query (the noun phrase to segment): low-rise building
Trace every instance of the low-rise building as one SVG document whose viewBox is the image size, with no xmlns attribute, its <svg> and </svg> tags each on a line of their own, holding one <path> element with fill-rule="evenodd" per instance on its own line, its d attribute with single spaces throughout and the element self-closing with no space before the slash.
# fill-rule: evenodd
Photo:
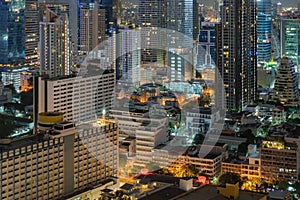
<svg viewBox="0 0 300 200">
<path fill-rule="evenodd" d="M 278 136 L 273 138 L 273 140 L 266 140 L 262 143 L 260 151 L 261 159 L 261 176 L 264 180 L 269 181 L 279 180 L 288 181 L 297 181 L 299 177 L 299 169 L 300 165 L 299 152 L 299 138 L 283 137 Z"/>
</svg>

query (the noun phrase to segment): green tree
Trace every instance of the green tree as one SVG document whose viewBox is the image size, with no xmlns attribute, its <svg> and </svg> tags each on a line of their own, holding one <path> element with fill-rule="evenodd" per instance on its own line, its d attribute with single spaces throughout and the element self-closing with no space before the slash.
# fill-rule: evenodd
<svg viewBox="0 0 300 200">
<path fill-rule="evenodd" d="M 33 89 L 30 90 L 26 92 L 21 92 L 20 95 L 20 100 L 22 104 L 29 105 L 33 105 Z"/>
<path fill-rule="evenodd" d="M 2 117 L 4 116 L 1 116 L 0 121 L 0 137 L 1 139 L 6 138 L 12 134 L 15 128 L 15 126 L 13 122 L 4 118 Z"/>
<path fill-rule="evenodd" d="M 248 150 L 248 144 L 250 143 L 245 142 L 241 143 L 238 147 L 238 152 L 244 154 L 246 154 Z"/>
<path fill-rule="evenodd" d="M 203 135 L 198 133 L 198 134 L 195 135 L 193 141 L 194 144 L 199 144 L 204 140 L 204 136 Z"/>
<path fill-rule="evenodd" d="M 199 175 L 199 170 L 194 166 L 196 165 L 190 164 L 185 164 L 187 165 L 183 165 L 176 170 L 174 174 L 177 177 L 195 177 Z"/>
<path fill-rule="evenodd" d="M 222 175 L 219 178 L 219 184 L 234 183 L 239 182 L 241 181 L 241 177 L 238 174 L 234 173 L 226 173 Z"/>
</svg>

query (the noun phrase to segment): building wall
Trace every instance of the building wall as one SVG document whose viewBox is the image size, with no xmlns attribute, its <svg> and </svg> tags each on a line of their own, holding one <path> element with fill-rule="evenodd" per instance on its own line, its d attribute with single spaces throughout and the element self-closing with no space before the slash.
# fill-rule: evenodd
<svg viewBox="0 0 300 200">
<path fill-rule="evenodd" d="M 68 121 L 73 121 L 77 123 L 80 123 L 88 121 L 95 120 L 97 116 L 102 118 L 103 110 L 107 113 L 111 106 L 113 96 L 114 82 L 114 73 L 110 73 L 104 74 L 95 75 L 90 77 L 81 77 L 83 76 L 65 78 L 59 79 L 39 79 L 39 112 L 64 112 L 64 119 Z"/>
<path fill-rule="evenodd" d="M 110 123 L 96 129 L 82 130 L 70 132 L 68 135 L 47 139 L 36 136 L 31 136 L 10 144 L 9 149 L 1 149 L 0 158 L 0 189 L 1 199 L 13 200 L 18 199 L 57 199 L 68 193 L 83 189 L 88 186 L 98 184 L 108 177 L 117 176 L 118 164 L 118 132 L 116 124 Z"/>
<path fill-rule="evenodd" d="M 298 180 L 299 172 L 299 157 L 298 148 L 296 144 L 291 143 L 286 145 L 280 142 L 265 141 L 262 145 L 260 150 L 261 158 L 261 177 L 268 181 L 278 180 L 282 180 L 289 181 Z"/>
</svg>

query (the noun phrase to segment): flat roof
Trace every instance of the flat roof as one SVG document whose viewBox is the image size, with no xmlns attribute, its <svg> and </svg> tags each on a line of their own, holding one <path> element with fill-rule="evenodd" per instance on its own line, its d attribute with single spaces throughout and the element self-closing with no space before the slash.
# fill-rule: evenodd
<svg viewBox="0 0 300 200">
<path fill-rule="evenodd" d="M 201 199 L 206 200 L 226 200 L 228 199 L 217 192 L 217 187 L 213 185 L 206 185 L 203 187 L 201 187 L 193 191 L 189 192 L 188 191 L 185 195 L 174 199 L 179 200 L 197 200 Z M 264 194 L 256 193 L 252 192 L 240 191 L 239 194 L 238 200 L 259 200 L 266 195 Z"/>
<path fill-rule="evenodd" d="M 148 194 L 144 197 L 140 199 L 142 200 L 164 200 L 171 199 L 175 197 L 184 193 L 185 193 L 185 191 L 174 186 L 171 186 L 166 188 L 153 193 L 154 194 Z"/>
</svg>

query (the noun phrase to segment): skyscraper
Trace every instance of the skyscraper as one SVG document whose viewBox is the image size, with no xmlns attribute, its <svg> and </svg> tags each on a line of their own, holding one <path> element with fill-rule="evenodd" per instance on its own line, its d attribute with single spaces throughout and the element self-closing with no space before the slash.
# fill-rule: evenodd
<svg viewBox="0 0 300 200">
<path fill-rule="evenodd" d="M 140 65 L 141 59 L 140 42 L 141 44 L 140 37 L 140 29 L 134 27 L 130 27 L 126 26 L 124 27 L 120 27 L 119 29 L 120 33 L 118 34 L 117 39 L 119 41 L 117 45 L 119 46 L 118 50 L 120 51 L 118 57 L 120 61 L 120 65 L 117 74 L 119 76 L 118 79 L 120 79 L 129 83 L 138 84 L 140 80 Z"/>
<path fill-rule="evenodd" d="M 216 40 L 217 56 L 216 60 L 217 67 L 216 75 L 221 74 L 222 80 L 216 77 L 216 81 L 223 81 L 225 94 L 221 95 L 221 92 L 218 98 L 226 98 L 226 104 L 227 110 L 240 110 L 252 101 L 256 99 L 257 87 L 257 67 L 256 54 L 257 50 L 256 23 L 256 0 L 250 0 L 241 1 L 237 0 L 224 0 L 223 4 L 221 7 L 221 22 L 216 27 L 216 35 L 218 36 Z M 220 102 L 220 99 L 215 101 Z"/>
<path fill-rule="evenodd" d="M 258 10 L 257 13 L 257 50 L 258 52 L 257 57 L 257 61 L 260 62 L 265 63 L 270 61 L 271 60 L 272 52 L 272 46 L 271 41 L 272 37 L 271 26 L 272 21 L 271 17 L 272 13 L 272 4 L 271 0 L 258 0 L 257 3 Z"/>
<path fill-rule="evenodd" d="M 278 70 L 274 88 L 272 92 L 272 100 L 276 102 L 278 102 L 286 106 L 290 106 L 297 107 L 299 104 L 299 99 L 298 82 L 296 74 L 294 70 L 294 65 L 292 61 L 286 57 L 282 57 Z"/>
<path fill-rule="evenodd" d="M 216 38 L 215 29 L 215 23 L 211 22 L 202 22 L 199 34 L 198 53 L 198 57 L 197 67 L 201 68 L 205 66 L 211 66 L 215 65 L 216 59 L 216 51 L 215 42 Z"/>
<path fill-rule="evenodd" d="M 281 32 L 280 36 L 281 40 L 281 57 L 285 56 L 292 60 L 295 66 L 295 71 L 300 74 L 300 19 L 281 19 L 281 24 L 280 28 Z"/>
<path fill-rule="evenodd" d="M 141 61 L 152 62 L 159 62 L 164 63 L 165 57 L 165 52 L 160 49 L 165 49 L 166 42 L 166 38 L 162 31 L 157 30 L 161 28 L 166 28 L 166 4 L 165 0 L 139 0 L 139 17 L 141 28 L 141 43 L 142 41 L 141 48 L 142 48 L 141 55 Z"/>
<path fill-rule="evenodd" d="M 25 0 L 15 1 L 7 1 L 1 0 L 0 3 L 0 61 L 0 65 L 9 66 L 13 66 L 21 64 L 24 64 L 25 58 L 25 14 L 24 16 L 25 8 Z"/>
<path fill-rule="evenodd" d="M 78 5 L 77 1 L 71 0 L 43 0 L 39 2 L 39 9 L 41 13 L 47 8 L 51 10 L 59 15 L 63 14 L 67 14 L 69 21 L 69 22 L 70 41 L 72 45 L 72 58 L 73 66 L 74 64 L 78 49 Z"/>
<path fill-rule="evenodd" d="M 29 66 L 38 67 L 39 65 L 38 53 L 39 31 L 39 13 L 38 0 L 25 0 L 25 21 L 26 19 L 25 30 L 26 36 L 25 47 L 26 65 Z"/>
<path fill-rule="evenodd" d="M 105 11 L 104 9 L 100 9 L 99 5 L 96 1 L 95 3 L 91 3 L 87 4 L 87 3 L 80 4 L 79 13 L 80 11 L 79 22 L 80 26 L 79 33 L 79 48 L 80 54 L 85 54 L 91 51 L 102 42 L 104 41 L 105 37 Z"/>
<path fill-rule="evenodd" d="M 191 80 L 193 77 L 193 53 L 196 53 L 195 49 L 193 49 L 193 43 L 194 29 L 194 20 L 196 20 L 194 10 L 195 12 L 194 3 L 197 1 L 191 0 L 166 0 L 166 10 L 167 46 L 168 51 L 167 54 L 168 67 L 169 71 L 168 76 L 171 81 L 177 80 L 184 81 Z"/>
<path fill-rule="evenodd" d="M 107 34 L 110 36 L 111 36 L 113 30 L 116 30 L 120 20 L 121 10 L 121 1 L 119 0 L 101 0 L 102 4 L 101 5 L 103 9 L 105 9 L 105 16 Z"/>
<path fill-rule="evenodd" d="M 70 61 L 72 56 L 71 55 L 71 47 L 69 27 L 69 22 L 67 14 L 62 14 L 59 16 L 48 8 L 44 17 L 43 22 L 40 22 L 40 61 L 41 65 L 40 70 L 40 74 L 44 74 L 50 77 L 55 77 L 67 75 L 71 74 L 72 70 L 72 66 Z"/>
</svg>

